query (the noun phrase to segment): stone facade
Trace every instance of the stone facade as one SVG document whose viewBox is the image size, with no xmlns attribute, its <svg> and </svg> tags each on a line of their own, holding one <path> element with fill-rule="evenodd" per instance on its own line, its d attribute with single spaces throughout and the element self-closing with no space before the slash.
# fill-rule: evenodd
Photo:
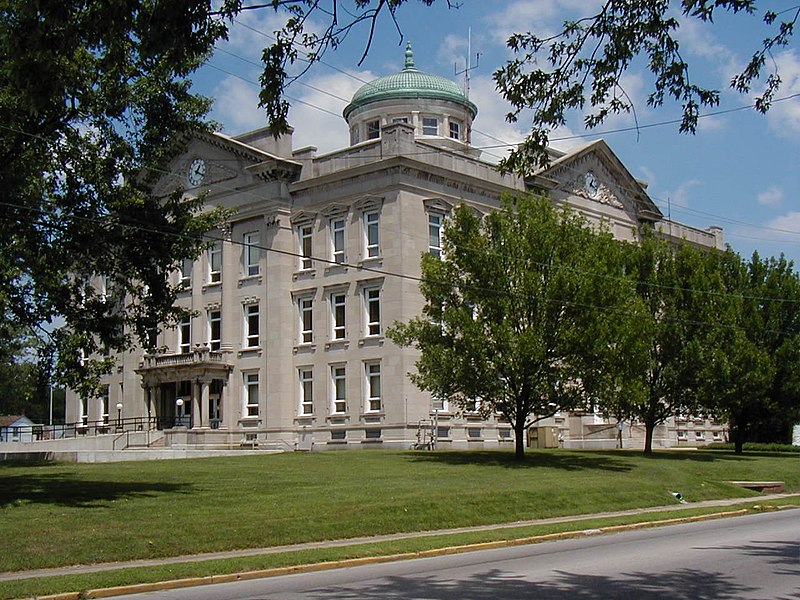
<svg viewBox="0 0 800 600">
<path fill-rule="evenodd" d="M 115 417 L 118 404 L 122 419 L 190 436 L 193 444 L 204 447 L 252 446 L 303 449 L 428 446 L 435 434 L 440 447 L 483 448 L 513 445 L 513 433 L 507 423 L 435 403 L 408 380 L 417 357 L 416 350 L 396 347 L 384 334 L 394 321 L 406 321 L 419 314 L 424 303 L 418 288 L 421 254 L 439 251 L 442 223 L 454 206 L 465 203 L 482 214 L 498 208 L 504 191 L 546 192 L 556 204 L 569 204 L 595 223 L 602 221 L 621 239 L 635 239 L 641 224 L 652 223 L 665 237 L 682 238 L 702 246 L 722 248 L 722 230 L 666 223 L 641 182 L 633 177 L 602 139 L 568 154 L 553 152 L 551 166 L 526 178 L 500 173 L 468 143 L 475 107 L 465 98 L 453 98 L 451 81 L 437 97 L 436 77 L 428 75 L 426 93 L 414 99 L 405 91 L 392 97 L 390 77 L 373 100 L 363 89 L 345 112 L 351 129 L 351 146 L 319 156 L 314 148 L 292 149 L 291 135 L 275 140 L 264 129 L 235 137 L 203 133 L 185 141 L 156 190 L 161 195 L 180 187 L 188 195 L 205 194 L 206 204 L 237 209 L 223 230 L 212 232 L 213 247 L 172 276 L 185 286 L 177 301 L 197 316 L 159 335 L 160 354 L 127 353 L 118 356 L 118 370 L 107 377 L 108 393 L 101 398 L 80 398 L 68 393 L 67 422 L 89 423 Z M 558 415 L 542 425 L 557 427 L 561 445 L 584 447 L 614 447 L 614 426 L 593 415 Z M 655 444 L 678 445 L 677 430 L 671 423 Z"/>
</svg>

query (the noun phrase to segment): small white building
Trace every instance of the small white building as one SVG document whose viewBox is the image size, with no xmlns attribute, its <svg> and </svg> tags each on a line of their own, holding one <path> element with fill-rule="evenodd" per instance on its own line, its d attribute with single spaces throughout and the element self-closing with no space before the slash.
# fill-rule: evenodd
<svg viewBox="0 0 800 600">
<path fill-rule="evenodd" d="M 603 218 L 618 238 L 634 239 L 642 225 L 654 225 L 665 237 L 682 238 L 704 247 L 723 248 L 722 230 L 714 227 L 704 230 L 666 221 L 640 181 L 633 177 L 602 139 L 567 154 L 553 151 L 550 166 L 525 178 L 498 172 L 470 142 L 472 123 L 478 109 L 451 80 L 417 71 L 409 47 L 403 71 L 363 85 L 343 112 L 350 129 L 350 145 L 320 156 L 313 147 L 293 149 L 291 134 L 276 140 L 264 129 L 233 137 L 204 133 L 185 140 L 155 191 L 162 196 L 182 187 L 189 196 L 204 193 L 206 204 L 238 209 L 224 228 L 211 234 L 219 240 L 203 256 L 174 273 L 174 283 L 184 286 L 177 301 L 198 315 L 159 335 L 160 354 L 126 353 L 118 355 L 118 368 L 106 378 L 106 393 L 97 398 L 83 398 L 68 392 L 66 421 L 90 427 L 120 420 L 163 429 L 167 437 L 200 447 L 250 446 L 302 449 L 386 447 L 406 448 L 430 443 L 435 418 L 439 447 L 488 448 L 514 444 L 510 424 L 435 401 L 408 380 L 418 355 L 414 349 L 396 347 L 384 334 L 394 321 L 406 321 L 419 314 L 424 303 L 418 287 L 421 254 L 441 252 L 443 223 L 454 206 L 466 203 L 482 214 L 497 209 L 503 192 L 528 191 L 548 194 L 556 204 L 568 203 L 596 224 Z M 596 415 L 558 415 L 564 445 L 580 442 Z M 655 444 L 675 445 L 663 435 Z"/>
<path fill-rule="evenodd" d="M 0 416 L 0 442 L 30 442 L 37 439 L 36 432 L 36 427 L 42 427 L 23 415 L 13 415 L 11 416 Z"/>
</svg>

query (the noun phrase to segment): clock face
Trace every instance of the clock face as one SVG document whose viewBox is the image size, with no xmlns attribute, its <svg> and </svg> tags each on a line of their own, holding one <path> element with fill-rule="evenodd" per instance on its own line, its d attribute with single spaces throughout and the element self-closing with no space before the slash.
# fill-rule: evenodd
<svg viewBox="0 0 800 600">
<path fill-rule="evenodd" d="M 599 190 L 599 184 L 593 172 L 589 170 L 585 175 L 584 186 L 585 190 L 590 197 L 594 198 Z"/>
<path fill-rule="evenodd" d="M 195 158 L 190 165 L 187 174 L 187 180 L 190 185 L 194 187 L 199 186 L 202 182 L 206 174 L 206 162 L 201 158 Z"/>
</svg>

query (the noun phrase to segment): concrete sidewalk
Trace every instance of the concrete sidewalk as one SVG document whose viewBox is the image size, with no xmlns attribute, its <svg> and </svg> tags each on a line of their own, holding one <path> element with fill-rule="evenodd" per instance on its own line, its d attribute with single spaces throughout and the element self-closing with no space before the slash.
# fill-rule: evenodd
<svg viewBox="0 0 800 600">
<path fill-rule="evenodd" d="M 508 529 L 536 525 L 586 521 L 592 519 L 636 515 L 706 507 L 723 507 L 746 503 L 762 503 L 784 498 L 800 496 L 796 494 L 775 494 L 746 498 L 736 498 L 670 505 L 621 511 L 568 516 L 457 528 L 381 535 L 377 536 L 332 540 L 262 548 L 258 548 L 140 560 L 82 565 L 45 569 L 0 573 L 0 581 L 7 581 L 64 575 L 89 573 L 127 568 L 196 562 L 214 559 L 222 559 L 271 554 L 308 549 L 342 547 L 362 544 L 452 534 Z"/>
</svg>

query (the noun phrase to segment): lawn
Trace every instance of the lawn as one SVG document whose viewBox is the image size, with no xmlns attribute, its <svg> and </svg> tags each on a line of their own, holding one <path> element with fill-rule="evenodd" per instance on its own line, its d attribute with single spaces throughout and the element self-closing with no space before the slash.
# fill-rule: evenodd
<svg viewBox="0 0 800 600">
<path fill-rule="evenodd" d="M 406 531 L 426 530 L 670 504 L 676 501 L 670 492 L 679 491 L 689 502 L 727 497 L 752 498 L 758 495 L 725 483 L 729 480 L 785 480 L 788 491 L 800 491 L 800 456 L 788 454 L 747 454 L 740 456 L 725 452 L 659 452 L 651 457 L 628 451 L 531 451 L 524 462 L 516 464 L 510 454 L 497 452 L 398 452 L 378 451 L 306 453 L 88 465 L 47 463 L 39 465 L 0 463 L 0 539 L 4 540 L 0 571 L 158 557 Z"/>
</svg>

